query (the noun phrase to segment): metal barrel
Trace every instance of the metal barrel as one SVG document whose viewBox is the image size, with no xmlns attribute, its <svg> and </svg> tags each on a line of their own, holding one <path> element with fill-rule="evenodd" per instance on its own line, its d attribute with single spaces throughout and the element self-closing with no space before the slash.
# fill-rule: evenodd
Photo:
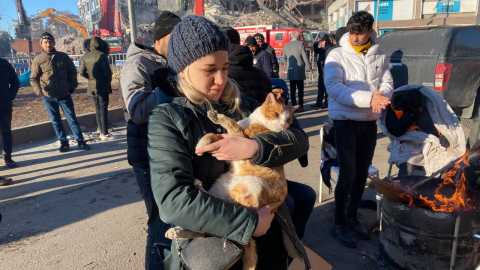
<svg viewBox="0 0 480 270">
<path fill-rule="evenodd" d="M 421 208 L 409 206 L 384 196 L 382 204 L 382 211 L 380 241 L 380 254 L 389 263 L 399 269 L 444 270 L 452 269 L 465 270 L 474 269 L 478 262 L 478 252 L 480 240 L 472 236 L 480 231 L 480 215 L 478 209 L 459 213 L 437 212 Z M 459 215 L 461 215 L 461 223 L 457 222 L 458 236 L 455 254 L 452 254 L 454 241 L 455 224 Z M 452 256 L 455 257 L 453 267 L 450 267 Z"/>
</svg>

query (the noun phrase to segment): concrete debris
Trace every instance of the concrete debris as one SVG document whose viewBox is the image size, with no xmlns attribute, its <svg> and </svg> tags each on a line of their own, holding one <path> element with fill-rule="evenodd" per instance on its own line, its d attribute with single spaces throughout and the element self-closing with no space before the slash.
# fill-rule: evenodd
<svg viewBox="0 0 480 270">
<path fill-rule="evenodd" d="M 289 25 L 285 25 L 280 19 L 280 18 L 262 10 L 254 12 L 248 13 L 246 11 L 233 11 L 227 10 L 220 0 L 206 0 L 204 13 L 206 18 L 213 21 L 221 26 L 238 27 L 258 25 L 272 25 L 273 27 L 278 26 L 282 28 L 295 27 L 295 23 L 291 22 Z M 322 24 L 308 19 L 304 20 L 303 18 L 297 18 L 307 26 L 303 28 L 320 29 Z M 278 13 L 284 20 L 291 21 L 282 14 Z"/>
<path fill-rule="evenodd" d="M 71 52 L 72 47 L 76 48 L 75 49 L 75 54 L 80 54 L 80 52 L 84 52 L 83 44 L 84 42 L 84 37 L 73 34 L 71 34 L 63 37 L 59 38 L 56 39 L 55 46 L 58 51 L 64 52 L 70 54 Z"/>
</svg>

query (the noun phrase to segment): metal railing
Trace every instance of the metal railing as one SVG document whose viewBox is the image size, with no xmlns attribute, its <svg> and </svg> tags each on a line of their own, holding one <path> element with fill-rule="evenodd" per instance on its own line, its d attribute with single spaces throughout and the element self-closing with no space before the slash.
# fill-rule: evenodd
<svg viewBox="0 0 480 270">
<path fill-rule="evenodd" d="M 314 54 L 312 49 L 307 48 L 306 51 L 307 56 L 309 59 L 312 68 L 311 72 L 307 70 L 306 71 L 306 76 L 305 85 L 308 86 L 316 86 L 318 83 L 318 71 L 316 59 L 315 54 Z M 279 77 L 285 80 L 287 80 L 287 75 L 288 67 L 285 62 L 281 62 L 281 57 L 277 60 L 279 60 Z"/>
<path fill-rule="evenodd" d="M 28 70 L 28 58 L 26 57 L 10 57 L 5 59 L 9 60 L 8 61 L 13 67 L 18 76 L 22 74 Z"/>
<path fill-rule="evenodd" d="M 108 55 L 109 63 L 113 74 L 117 73 L 117 72 L 121 71 L 126 59 L 126 53 L 119 54 L 112 54 Z M 24 57 L 10 57 L 6 59 L 10 62 L 15 70 L 18 76 L 22 74 L 28 70 L 28 59 L 25 55 Z M 88 80 L 81 76 L 78 71 L 81 63 L 81 59 L 84 55 L 69 55 L 72 60 L 73 60 L 74 64 L 77 69 L 77 79 L 79 83 L 87 83 Z"/>
</svg>

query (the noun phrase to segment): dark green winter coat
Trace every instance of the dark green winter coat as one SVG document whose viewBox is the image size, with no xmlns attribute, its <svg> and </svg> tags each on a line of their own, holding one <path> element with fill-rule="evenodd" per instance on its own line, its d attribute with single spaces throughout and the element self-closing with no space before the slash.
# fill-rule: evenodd
<svg viewBox="0 0 480 270">
<path fill-rule="evenodd" d="M 90 42 L 90 47 L 91 51 L 85 54 L 82 59 L 79 71 L 80 75 L 88 79 L 88 94 L 93 95 L 99 94 L 100 95 L 108 95 L 110 92 L 110 83 L 112 79 L 112 72 L 109 63 L 108 57 L 105 51 L 106 42 L 102 40 L 98 37 L 93 37 Z"/>
<path fill-rule="evenodd" d="M 20 86 L 19 80 L 15 71 L 11 64 L 6 60 L 0 58 L 0 110 L 12 110 L 12 102 L 15 98 L 19 89 L 19 84 Z"/>
<path fill-rule="evenodd" d="M 150 161 L 152 189 L 159 208 L 160 217 L 164 222 L 195 231 L 226 238 L 241 244 L 247 244 L 256 227 L 258 217 L 257 213 L 244 207 L 232 204 L 204 193 L 194 186 L 194 179 L 202 180 L 204 187 L 208 190 L 219 176 L 229 169 L 229 165 L 223 161 L 219 161 L 208 153 L 198 157 L 195 153 L 195 147 L 200 138 L 207 133 L 225 133 L 226 131 L 220 126 L 212 123 L 206 116 L 206 105 L 201 106 L 193 105 L 184 97 L 175 97 L 172 103 L 166 103 L 158 105 L 151 111 L 148 126 L 148 149 Z M 259 144 L 259 150 L 257 156 L 251 160 L 253 164 L 272 167 L 283 165 L 307 153 L 309 146 L 308 137 L 295 121 L 287 131 L 279 133 L 275 132 L 259 135 L 253 137 Z M 285 239 L 290 239 L 290 244 L 286 243 L 287 251 L 292 251 L 291 246 L 296 255 L 289 253 L 292 257 L 306 258 L 305 251 L 301 242 L 295 234 L 295 230 L 286 206 L 282 205 L 276 215 L 275 219 L 283 228 Z M 225 104 L 212 104 L 214 109 L 238 121 L 249 116 L 259 104 L 254 100 L 242 95 L 242 103 L 241 110 L 233 115 L 227 112 L 228 108 Z M 182 269 L 181 262 L 176 251 L 176 246 L 172 244 L 170 253 L 164 260 L 164 269 L 174 270 Z M 180 246 L 188 245 L 188 240 L 180 240 Z M 307 270 L 310 266 L 305 258 Z"/>
<path fill-rule="evenodd" d="M 49 52 L 44 51 L 40 55 L 36 56 L 32 62 L 30 78 L 30 83 L 35 93 L 39 96 L 44 95 L 48 97 L 61 99 L 74 92 L 78 85 L 77 76 L 77 71 L 72 59 L 65 53 L 54 50 L 55 51 Z"/>
</svg>

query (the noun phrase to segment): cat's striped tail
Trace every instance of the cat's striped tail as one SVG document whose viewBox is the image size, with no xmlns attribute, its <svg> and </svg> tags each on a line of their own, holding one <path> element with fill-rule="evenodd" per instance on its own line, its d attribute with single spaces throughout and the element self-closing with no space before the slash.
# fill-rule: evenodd
<svg viewBox="0 0 480 270">
<path fill-rule="evenodd" d="M 251 238 L 248 245 L 244 246 L 244 253 L 242 259 L 243 266 L 243 270 L 255 270 L 257 264 L 258 258 L 256 247 L 256 243 L 254 239 L 252 238 Z"/>
</svg>

